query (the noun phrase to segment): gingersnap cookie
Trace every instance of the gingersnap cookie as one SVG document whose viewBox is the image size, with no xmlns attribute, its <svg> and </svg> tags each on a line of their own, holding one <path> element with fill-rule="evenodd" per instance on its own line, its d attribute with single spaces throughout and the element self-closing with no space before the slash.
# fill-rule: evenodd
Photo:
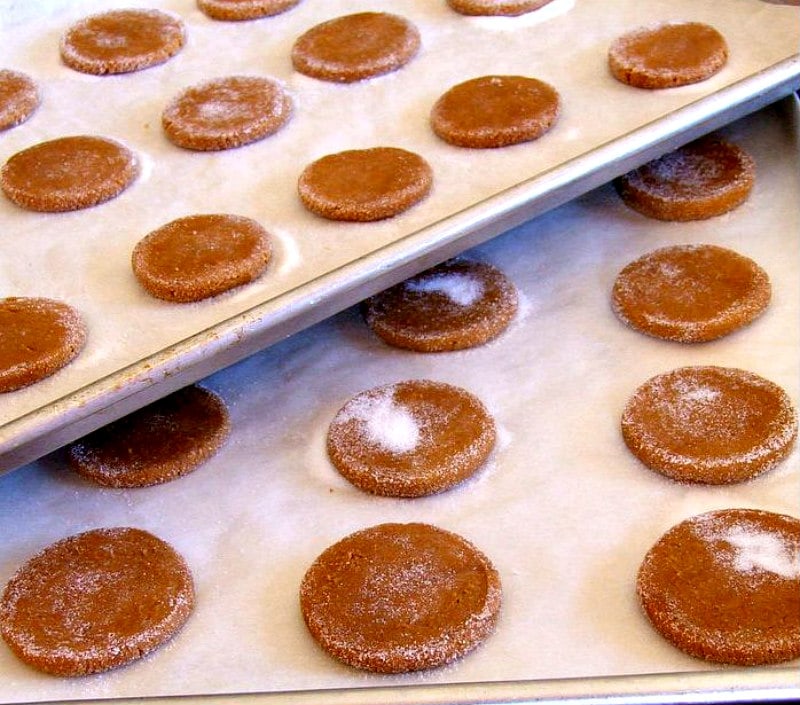
<svg viewBox="0 0 800 705">
<path fill-rule="evenodd" d="M 184 90 L 168 105 L 162 114 L 162 125 L 166 135 L 175 145 L 188 149 L 206 151 L 234 148 L 260 140 L 278 131 L 289 119 L 292 113 L 292 101 L 279 83 L 267 78 L 252 76 L 233 76 L 208 81 Z"/>
<path fill-rule="evenodd" d="M 363 150 L 349 150 L 325 156 L 313 162 L 303 170 L 298 181 L 298 194 L 304 206 L 313 213 L 331 220 L 366 222 L 393 217 L 417 204 L 429 194 L 433 180 L 433 172 L 427 161 L 417 154 L 403 149 L 391 147 L 377 147 Z"/>
<path fill-rule="evenodd" d="M 54 676 L 80 676 L 112 669 L 140 658 L 165 643 L 183 626 L 193 609 L 195 597 L 192 576 L 183 558 L 167 543 L 144 530 L 124 527 L 91 530 L 56 542 L 28 560 L 9 581 L 0 599 L 0 634 L 17 657 L 29 665 Z"/>
<path fill-rule="evenodd" d="M 35 383 L 57 372 L 76 358 L 85 345 L 87 334 L 85 325 L 79 313 L 70 306 L 60 301 L 44 298 L 9 297 L 0 300 L 0 392 L 14 391 Z"/>
<path fill-rule="evenodd" d="M 246 21 L 276 15 L 286 11 L 298 5 L 301 0 L 197 0 L 198 8 L 210 18 L 223 21 Z"/>
<path fill-rule="evenodd" d="M 420 523 L 400 524 L 388 523 L 371 527 L 351 534 L 325 550 L 306 572 L 300 587 L 300 606 L 304 620 L 313 638 L 333 657 L 355 668 L 382 673 L 400 673 L 439 667 L 465 655 L 481 644 L 494 630 L 501 604 L 501 586 L 498 574 L 486 556 L 463 537 L 433 526 Z"/>
<path fill-rule="evenodd" d="M 722 337 L 750 323 L 762 313 L 771 301 L 771 287 L 767 273 L 752 260 L 729 249 L 707 244 L 690 244 L 662 248 L 646 254 L 624 267 L 616 278 L 612 291 L 612 308 L 621 320 L 642 333 L 664 339 L 682 342 L 703 342 Z"/>
<path fill-rule="evenodd" d="M 430 123 L 435 134 L 448 143 L 456 146 L 472 148 L 498 148 L 537 139 L 553 127 L 558 117 L 560 109 L 560 96 L 553 87 L 538 79 L 521 76 L 501 76 L 495 75 L 470 79 L 451 88 L 438 99 L 431 112 Z"/>
<path fill-rule="evenodd" d="M 227 214 L 208 214 L 183 217 L 170 222 L 150 233 L 137 243 L 132 254 L 132 267 L 135 277 L 146 291 L 157 298 L 175 302 L 195 302 L 211 297 L 255 280 L 265 271 L 271 256 L 271 248 L 268 234 L 260 224 L 250 218 Z"/>
<path fill-rule="evenodd" d="M 344 405 L 335 416 L 328 430 L 327 451 L 334 466 L 349 481 L 364 491 L 384 496 L 417 497 L 436 493 L 450 488 L 471 476 L 481 467 L 494 447 L 496 433 L 493 419 L 479 399 L 461 388 L 427 380 L 412 380 L 378 387 L 358 394 Z"/>
<path fill-rule="evenodd" d="M 0 70 L 0 131 L 16 126 L 29 118 L 40 104 L 39 92 L 35 82 L 27 75 L 18 71 L 6 70 Z"/>
<path fill-rule="evenodd" d="M 167 482 L 187 474 L 216 453 L 229 435 L 230 423 L 227 408 L 219 396 L 202 387 L 190 386 L 173 393 L 98 430 L 68 446 L 67 451 L 70 466 L 81 475 L 103 486 L 132 488 L 149 486 Z"/>
<path fill-rule="evenodd" d="M 676 647 L 694 657 L 717 663 L 750 666 L 785 662 L 800 657 L 800 520 L 792 516 L 751 509 L 723 509 L 694 516 L 674 526 L 648 551 L 638 573 L 636 588 L 644 612 L 656 630 Z"/>
<path fill-rule="evenodd" d="M 372 331 L 390 345 L 421 352 L 439 352 L 465 349 L 481 345 L 495 338 L 506 329 L 515 316 L 519 304 L 515 286 L 500 270 L 486 263 L 459 259 L 454 259 L 427 270 L 367 299 L 363 304 L 365 321 Z"/>
<path fill-rule="evenodd" d="M 649 217 L 669 221 L 686 221 L 707 219 L 727 212 L 739 206 L 748 198 L 754 184 L 755 165 L 751 156 L 737 145 L 717 138 L 707 137 L 695 141 L 631 171 L 615 180 L 614 184 L 623 202 L 631 208 Z"/>
<path fill-rule="evenodd" d="M 769 470 L 790 453 L 797 436 L 797 414 L 787 393 L 773 382 L 745 370 L 712 366 L 696 366 L 679 368 L 652 378 L 639 387 L 627 403 L 621 419 L 622 436 L 630 451 L 649 468 L 678 481 L 718 485 L 745 481 Z"/>
<path fill-rule="evenodd" d="M 455 11 L 465 15 L 478 16 L 516 16 L 531 12 L 549 4 L 553 0 L 447 0 L 447 4 Z"/>
<path fill-rule="evenodd" d="M 139 163 L 133 152 L 117 141 L 97 136 L 68 136 L 40 143 L 14 154 L 0 170 L 0 187 L 8 198 L 17 205 L 28 210 L 47 212 L 61 212 L 87 208 L 114 198 L 131 185 L 139 173 Z"/>
<path fill-rule="evenodd" d="M 631 86 L 649 89 L 660 89 L 686 85 L 703 81 L 716 74 L 728 61 L 728 48 L 725 39 L 716 29 L 706 24 L 697 22 L 666 22 L 635 29 L 617 38 L 609 47 L 608 62 L 612 75 L 621 82 Z"/>
<path fill-rule="evenodd" d="M 179 17 L 156 9 L 123 9 L 109 11 L 87 17 L 73 24 L 62 37 L 60 47 L 61 58 L 66 65 L 80 72 L 98 75 L 128 73 L 148 68 L 165 62 L 181 50 L 185 42 L 185 31 L 183 22 Z"/>
<path fill-rule="evenodd" d="M 327 81 L 349 83 L 393 72 L 405 65 L 417 54 L 421 41 L 417 28 L 407 18 L 384 12 L 362 12 L 335 18 L 314 26 L 297 39 L 292 48 L 291 57 L 294 68 L 301 73 L 314 78 Z"/>
</svg>

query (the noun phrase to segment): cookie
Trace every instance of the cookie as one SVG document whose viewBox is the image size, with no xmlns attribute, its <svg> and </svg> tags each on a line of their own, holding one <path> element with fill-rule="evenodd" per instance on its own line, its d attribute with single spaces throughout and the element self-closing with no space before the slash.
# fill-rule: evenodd
<svg viewBox="0 0 800 705">
<path fill-rule="evenodd" d="M 86 327 L 79 313 L 69 305 L 53 299 L 11 297 L 0 299 L 0 392 L 11 392 L 33 384 L 53 374 L 67 365 L 83 350 L 87 336 Z"/>
<path fill-rule="evenodd" d="M 31 116 L 40 104 L 39 93 L 35 82 L 30 77 L 23 73 L 10 70 L 0 70 L 0 132 L 24 122 Z"/>
<path fill-rule="evenodd" d="M 135 528 L 117 527 L 91 530 L 56 542 L 28 560 L 10 580 L 0 598 L 0 634 L 16 656 L 28 665 L 52 675 L 63 676 L 80 676 L 112 669 L 140 658 L 165 643 L 183 626 L 193 609 L 195 597 L 192 576 L 182 557 L 164 541 L 145 531 Z"/>
<path fill-rule="evenodd" d="M 366 222 L 393 217 L 415 205 L 428 195 L 432 187 L 433 173 L 427 161 L 417 154 L 406 150 L 392 147 L 377 147 L 363 150 L 349 150 L 325 156 L 315 161 L 305 168 L 298 179 L 298 194 L 304 206 L 313 213 L 331 220 Z"/>
<path fill-rule="evenodd" d="M 771 299 L 771 286 L 767 273 L 752 260 L 729 249 L 707 244 L 668 246 L 648 253 L 625 266 L 618 275 L 612 288 L 612 308 L 621 320 L 642 333 L 667 340 L 690 343 L 714 340 L 746 326 L 763 313 Z"/>
<path fill-rule="evenodd" d="M 610 46 L 608 53 L 608 62 L 612 75 L 621 82 L 631 86 L 648 89 L 662 89 L 702 82 L 714 75 L 728 62 L 728 48 L 725 39 L 716 29 L 706 24 L 697 22 L 666 22 L 635 29 L 617 38 Z"/>
<path fill-rule="evenodd" d="M 477 647 L 493 632 L 501 605 L 501 586 L 498 574 L 486 556 L 470 543 L 458 535 L 427 524 L 390 524 L 373 526 L 350 535 L 325 550 L 308 569 L 301 583 L 300 604 L 303 617 L 312 636 L 331 656 L 355 668 L 382 673 L 400 673 L 439 667 L 463 656 Z"/>
<path fill-rule="evenodd" d="M 271 256 L 271 248 L 268 234 L 260 224 L 249 218 L 227 214 L 206 214 L 188 216 L 174 220 L 150 233 L 137 243 L 132 254 L 132 267 L 134 275 L 144 289 L 154 297 L 180 303 L 200 301 L 253 281 L 265 271 Z"/>
<path fill-rule="evenodd" d="M 198 8 L 210 18 L 223 21 L 240 21 L 251 20 L 276 15 L 286 11 L 298 5 L 301 0 L 197 0 Z"/>
<path fill-rule="evenodd" d="M 188 149 L 204 151 L 230 149 L 260 140 L 274 133 L 286 124 L 292 113 L 292 101 L 279 83 L 267 78 L 252 76 L 233 76 L 208 81 L 186 89 L 170 102 L 162 114 L 162 126 L 168 139 L 178 146 Z"/>
<path fill-rule="evenodd" d="M 497 148 L 534 140 L 540 137 L 554 126 L 560 111 L 560 96 L 553 87 L 538 79 L 521 76 L 506 76 L 494 75 L 470 79 L 451 88 L 436 101 L 430 114 L 430 124 L 435 134 L 448 143 L 459 147 L 478 148 Z"/>
<path fill-rule="evenodd" d="M 751 156 L 743 149 L 732 143 L 712 137 L 706 137 L 684 146 L 623 175 L 613 182 L 624 204 L 646 216 L 667 221 L 687 221 L 707 219 L 730 211 L 742 204 L 750 194 L 755 180 L 755 165 Z"/>
<path fill-rule="evenodd" d="M 60 47 L 62 61 L 72 69 L 85 73 L 98 75 L 128 73 L 148 68 L 165 62 L 181 50 L 185 42 L 185 31 L 183 21 L 176 16 L 156 9 L 123 9 L 109 11 L 87 17 L 73 24 L 62 37 Z"/>
<path fill-rule="evenodd" d="M 312 27 L 295 41 L 291 53 L 292 64 L 298 72 L 317 79 L 334 82 L 350 83 L 396 71 L 407 63 L 417 54 L 421 42 L 418 30 L 410 21 L 400 16 L 383 12 L 362 12 L 332 19 Z"/>
<path fill-rule="evenodd" d="M 506 329 L 515 316 L 518 306 L 518 298 L 515 286 L 500 270 L 486 263 L 454 258 L 366 299 L 362 306 L 366 323 L 374 333 L 390 345 L 420 352 L 439 352 L 465 349 L 481 345 L 495 338 Z"/>
<path fill-rule="evenodd" d="M 455 11 L 465 15 L 480 16 L 516 16 L 531 12 L 549 4 L 553 0 L 447 0 L 447 4 Z"/>
<path fill-rule="evenodd" d="M 638 573 L 636 588 L 643 610 L 655 629 L 673 645 L 694 657 L 717 663 L 746 666 L 780 663 L 800 657 L 800 520 L 792 516 L 751 509 L 724 509 L 704 513 L 681 522 L 665 533 L 646 555 Z"/>
<path fill-rule="evenodd" d="M 170 481 L 187 474 L 216 453 L 229 435 L 230 423 L 227 409 L 221 398 L 209 390 L 196 386 L 188 386 L 101 428 L 67 447 L 67 453 L 70 467 L 81 475 L 103 486 L 122 488 L 145 487 Z"/>
<path fill-rule="evenodd" d="M 461 388 L 427 380 L 412 380 L 378 387 L 358 394 L 344 405 L 335 416 L 328 430 L 327 451 L 334 466 L 350 482 L 364 491 L 378 495 L 400 497 L 416 497 L 437 493 L 450 488 L 471 476 L 483 465 L 494 446 L 496 438 L 495 424 L 491 416 L 479 399 Z"/>
<path fill-rule="evenodd" d="M 679 368 L 652 378 L 639 387 L 625 406 L 621 422 L 622 436 L 630 451 L 648 467 L 674 480 L 714 485 L 731 484 L 747 480 L 771 469 L 791 451 L 797 436 L 797 414 L 786 392 L 777 385 L 753 373 L 739 369 L 709 366 Z"/>
<path fill-rule="evenodd" d="M 14 154 L 0 170 L 0 187 L 8 198 L 17 205 L 28 210 L 47 212 L 61 212 L 88 208 L 116 197 L 133 183 L 139 174 L 139 163 L 133 152 L 117 141 L 97 136 L 68 136 L 40 143 Z"/>
</svg>

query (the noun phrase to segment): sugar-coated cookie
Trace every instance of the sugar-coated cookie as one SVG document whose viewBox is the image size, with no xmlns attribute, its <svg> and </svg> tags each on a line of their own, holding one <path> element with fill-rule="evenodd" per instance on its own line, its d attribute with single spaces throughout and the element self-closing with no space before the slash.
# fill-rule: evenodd
<svg viewBox="0 0 800 705">
<path fill-rule="evenodd" d="M 769 470 L 790 453 L 796 439 L 798 428 L 797 414 L 787 393 L 776 384 L 754 373 L 740 369 L 712 366 L 681 367 L 652 378 L 640 386 L 626 404 L 621 421 L 622 437 L 632 453 L 648 467 L 670 478 L 680 481 L 718 485 L 745 481 Z"/>
<path fill-rule="evenodd" d="M 517 313 L 518 299 L 516 287 L 499 269 L 487 263 L 454 258 L 366 299 L 362 306 L 366 322 L 373 332 L 390 345 L 421 352 L 439 352 L 465 349 L 483 344 L 496 337 L 506 329 Z"/>
<path fill-rule="evenodd" d="M 81 676 L 111 669 L 138 659 L 165 643 L 183 626 L 193 610 L 195 598 L 192 576 L 183 558 L 166 542 L 141 529 L 118 527 L 91 530 L 56 542 L 28 560 L 8 582 L 0 600 L 0 634 L 17 657 L 32 667 L 56 676 Z"/>
<path fill-rule="evenodd" d="M 695 83 L 708 79 L 715 74 L 728 62 L 728 47 L 724 37 L 714 28 L 701 22 L 665 22 L 635 29 L 617 38 L 609 47 L 608 62 L 612 75 L 621 82 L 636 87 L 650 89 L 663 89 Z"/>
<path fill-rule="evenodd" d="M 67 451 L 70 466 L 81 475 L 101 485 L 109 487 L 143 487 L 167 482 L 187 474 L 216 453 L 229 435 L 230 423 L 226 405 L 218 395 L 202 387 L 190 386 L 173 393 L 108 425 L 69 445 Z"/>
<path fill-rule="evenodd" d="M 300 587 L 300 604 L 303 617 L 312 637 L 332 656 L 355 668 L 382 673 L 400 673 L 439 667 L 465 655 L 485 641 L 494 629 L 501 605 L 501 583 L 497 572 L 487 557 L 468 541 L 455 534 L 427 524 L 390 524 L 371 527 L 349 535 L 324 551 L 306 572 Z"/>
<path fill-rule="evenodd" d="M 0 300 L 0 392 L 9 392 L 23 388 L 50 376 L 70 363 L 83 350 L 87 337 L 86 326 L 80 314 L 66 303 L 48 298 L 24 297 L 9 297 Z"/>
<path fill-rule="evenodd" d="M 178 16 L 154 9 L 123 9 L 104 12 L 87 17 L 70 26 L 61 39 L 60 51 L 63 62 L 68 66 L 80 72 L 99 75 L 127 73 L 144 69 L 163 63 L 178 53 L 185 44 L 185 30 L 183 22 Z"/>
<path fill-rule="evenodd" d="M 647 553 L 638 573 L 636 588 L 644 612 L 656 630 L 676 647 L 694 657 L 717 663 L 746 666 L 780 663 L 800 657 L 800 520 L 791 516 L 752 509 L 723 509 L 698 515 L 681 522 L 666 532 Z"/>
<path fill-rule="evenodd" d="M 39 92 L 35 81 L 27 75 L 21 72 L 4 69 L 0 71 L 0 132 L 24 122 L 31 116 L 40 104 Z"/>
<path fill-rule="evenodd" d="M 493 418 L 478 398 L 460 387 L 428 380 L 411 380 L 374 388 L 356 395 L 339 410 L 330 425 L 327 437 L 328 454 L 334 466 L 345 478 L 364 491 L 384 496 L 415 497 L 436 493 L 450 488 L 471 476 L 483 465 L 495 445 L 496 433 Z"/>
<path fill-rule="evenodd" d="M 140 171 L 139 161 L 131 150 L 117 141 L 102 137 L 81 135 L 64 137 L 40 143 L 12 155 L 0 171 L 0 187 L 8 198 L 17 205 L 28 210 L 47 212 L 60 212 L 88 208 L 116 197 L 134 182 Z"/>
<path fill-rule="evenodd" d="M 549 4 L 553 0 L 447 0 L 447 4 L 455 11 L 465 15 L 482 16 L 516 16 L 531 12 Z"/>
<path fill-rule="evenodd" d="M 240 21 L 251 20 L 276 15 L 286 11 L 298 5 L 301 0 L 197 0 L 198 8 L 212 19 L 224 21 Z"/>
</svg>

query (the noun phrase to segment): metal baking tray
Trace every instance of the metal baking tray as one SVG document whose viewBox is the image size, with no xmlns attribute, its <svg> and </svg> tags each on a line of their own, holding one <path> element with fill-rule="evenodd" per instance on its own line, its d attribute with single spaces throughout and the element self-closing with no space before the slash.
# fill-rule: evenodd
<svg viewBox="0 0 800 705">
<path fill-rule="evenodd" d="M 49 295 L 65 299 L 90 316 L 90 347 L 69 367 L 52 378 L 0 399 L 0 473 L 9 471 L 151 401 L 256 352 L 400 280 L 548 210 L 665 151 L 784 97 L 800 86 L 799 30 L 792 9 L 756 0 L 618 2 L 611 11 L 597 3 L 558 0 L 516 26 L 510 20 L 457 18 L 443 4 L 422 0 L 385 0 L 380 7 L 413 18 L 423 33 L 423 53 L 401 72 L 356 86 L 327 86 L 293 73 L 286 57 L 293 37 L 322 18 L 373 7 L 365 1 L 306 2 L 284 15 L 252 23 L 213 23 L 186 0 L 159 0 L 145 4 L 179 13 L 187 24 L 189 43 L 182 53 L 161 67 L 121 77 L 87 77 L 61 66 L 55 49 L 61 32 L 69 23 L 108 4 L 95 0 L 78 3 L 13 3 L 2 19 L 9 30 L 4 45 L 5 63 L 40 79 L 44 104 L 30 121 L 0 136 L 0 160 L 37 141 L 77 131 L 102 133 L 125 140 L 144 158 L 146 177 L 112 202 L 79 213 L 48 215 L 23 213 L 0 198 L 5 268 L 0 274 L 2 295 Z M 147 300 L 132 280 L 126 260 L 133 244 L 148 231 L 174 217 L 214 208 L 253 216 L 277 234 L 278 264 L 261 282 L 209 304 L 169 307 Z M 312 158 L 337 149 L 382 142 L 402 145 L 428 156 L 436 171 L 435 191 L 428 201 L 390 224 L 331 225 L 300 211 L 292 190 L 296 174 Z M 254 68 L 282 80 L 296 99 L 296 117 L 282 134 L 225 155 L 187 155 L 169 144 L 160 133 L 159 116 L 165 102 L 181 88 L 213 75 L 254 72 Z M 432 100 L 456 81 L 476 74 L 522 72 L 550 81 L 561 91 L 565 109 L 556 129 L 535 143 L 492 152 L 460 150 L 436 143 L 424 118 Z M 706 20 L 721 29 L 731 45 L 731 62 L 718 76 L 694 86 L 655 93 L 622 87 L 607 75 L 604 56 L 609 41 L 628 28 L 649 22 L 655 17 Z M 344 97 L 375 120 L 337 120 Z M 263 162 L 283 168 L 281 175 L 250 178 Z M 314 261 L 302 259 L 318 244 Z M 218 51 L 227 41 L 237 52 Z M 571 46 L 570 62 L 561 52 Z M 229 190 L 241 178 L 240 190 Z"/>
</svg>

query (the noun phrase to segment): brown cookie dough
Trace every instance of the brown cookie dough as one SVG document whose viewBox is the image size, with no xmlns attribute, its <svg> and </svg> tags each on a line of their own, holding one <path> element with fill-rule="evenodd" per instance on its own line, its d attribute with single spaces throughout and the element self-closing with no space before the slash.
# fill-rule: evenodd
<svg viewBox="0 0 800 705">
<path fill-rule="evenodd" d="M 92 136 L 71 136 L 40 143 L 14 154 L 0 170 L 0 186 L 7 197 L 18 206 L 31 210 L 45 212 L 61 212 L 87 208 L 114 198 L 132 184 L 139 174 L 139 163 L 134 153 L 120 143 L 107 138 Z"/>
<path fill-rule="evenodd" d="M 408 63 L 418 52 L 420 45 L 419 32 L 410 21 L 400 16 L 383 12 L 363 12 L 335 18 L 314 26 L 297 39 L 292 48 L 291 55 L 294 68 L 299 72 L 320 80 L 349 83 L 393 72 Z"/>
<path fill-rule="evenodd" d="M 537 79 L 520 76 L 501 76 L 495 75 L 471 79 L 451 88 L 438 99 L 431 112 L 430 121 L 434 133 L 445 141 L 456 146 L 472 148 L 497 148 L 537 139 L 553 127 L 558 117 L 560 109 L 560 98 L 554 87 Z"/>
<path fill-rule="evenodd" d="M 704 342 L 724 336 L 750 323 L 762 313 L 771 301 L 771 287 L 767 273 L 752 260 L 731 250 L 713 245 L 701 244 L 671 246 L 650 252 L 625 266 L 616 278 L 612 292 L 612 307 L 621 320 L 642 333 L 664 339 L 682 342 Z"/>
<path fill-rule="evenodd" d="M 80 72 L 98 75 L 127 73 L 148 68 L 165 62 L 181 50 L 185 42 L 185 31 L 183 22 L 179 17 L 156 9 L 124 9 L 105 12 L 87 17 L 72 25 L 62 37 L 60 48 L 62 61 L 68 66 Z"/>
<path fill-rule="evenodd" d="M 622 435 L 631 452 L 649 468 L 678 481 L 718 485 L 745 481 L 771 469 L 791 451 L 797 436 L 797 414 L 786 392 L 775 384 L 753 373 L 739 369 L 709 366 L 679 368 L 652 378 L 639 387 L 625 406 L 621 422 Z"/>
<path fill-rule="evenodd" d="M 465 349 L 483 344 L 496 337 L 508 327 L 518 309 L 518 298 L 515 286 L 500 270 L 486 263 L 459 259 L 454 259 L 425 271 L 366 300 L 363 305 L 365 321 L 374 333 L 390 345 L 421 352 L 438 352 Z"/>
<path fill-rule="evenodd" d="M 227 409 L 221 398 L 209 390 L 196 386 L 189 386 L 173 393 L 98 430 L 67 447 L 69 465 L 81 475 L 103 486 L 132 488 L 149 486 L 170 481 L 189 473 L 216 453 L 229 435 L 230 423 Z"/>
<path fill-rule="evenodd" d="M 393 217 L 415 205 L 427 196 L 432 187 L 433 175 L 431 167 L 421 156 L 409 151 L 392 147 L 376 147 L 369 149 L 344 151 L 322 157 L 305 168 L 298 180 L 298 194 L 304 206 L 313 213 L 332 220 L 367 222 Z"/>
<path fill-rule="evenodd" d="M 185 623 L 194 607 L 194 588 L 191 574 L 182 557 L 164 541 L 143 530 L 132 528 L 107 528 L 88 531 L 56 542 L 33 557 L 11 578 L 0 599 L 0 634 L 17 657 L 34 668 L 57 676 L 81 676 L 114 668 L 138 659 L 170 639 Z"/>
<path fill-rule="evenodd" d="M 742 204 L 748 197 L 754 184 L 755 164 L 750 155 L 735 144 L 717 138 L 707 137 L 691 143 L 646 164 L 616 179 L 614 184 L 624 203 L 633 209 L 649 217 L 669 221 L 688 221 L 705 219 L 726 213 Z"/>
<path fill-rule="evenodd" d="M 549 4 L 553 0 L 447 0 L 447 4 L 455 11 L 465 15 L 480 16 L 516 16 L 531 12 Z"/>
<path fill-rule="evenodd" d="M 358 394 L 344 405 L 335 416 L 329 428 L 327 439 L 328 454 L 334 466 L 345 478 L 364 491 L 384 496 L 417 497 L 436 493 L 450 488 L 471 476 L 483 465 L 495 444 L 496 433 L 493 419 L 479 399 L 467 391 L 451 385 L 425 380 L 413 380 L 378 387 Z"/>
<path fill-rule="evenodd" d="M 224 21 L 246 21 L 276 15 L 286 11 L 298 5 L 301 0 L 197 0 L 198 8 L 212 19 Z"/>
<path fill-rule="evenodd" d="M 39 93 L 35 82 L 30 77 L 23 73 L 10 70 L 0 70 L 0 131 L 13 127 L 27 120 L 34 112 L 40 104 Z"/>
<path fill-rule="evenodd" d="M 0 392 L 10 392 L 30 385 L 53 374 L 71 362 L 83 349 L 87 336 L 85 324 L 77 311 L 65 303 L 47 298 L 33 298 L 11 297 L 0 299 Z"/>
<path fill-rule="evenodd" d="M 254 280 L 265 271 L 271 256 L 271 250 L 268 233 L 254 220 L 240 216 L 225 214 L 191 215 L 172 221 L 150 233 L 137 243 L 132 254 L 132 267 L 135 277 L 146 291 L 157 298 L 177 302 L 193 302 L 214 296 Z"/>
<path fill-rule="evenodd" d="M 234 148 L 260 140 L 274 133 L 286 124 L 292 113 L 292 101 L 279 83 L 267 78 L 251 76 L 233 76 L 208 81 L 184 90 L 168 105 L 162 114 L 162 125 L 166 135 L 175 145 L 188 149 L 206 151 Z"/>
<path fill-rule="evenodd" d="M 330 655 L 356 668 L 383 673 L 399 673 L 439 667 L 463 656 L 481 644 L 494 630 L 501 604 L 501 586 L 498 574 L 486 556 L 462 537 L 429 524 L 380 524 L 351 534 L 325 550 L 311 566 L 303 578 L 300 590 L 300 604 L 303 617 L 312 636 Z"/>
<path fill-rule="evenodd" d="M 695 516 L 674 526 L 647 553 L 639 571 L 636 585 L 640 602 L 653 627 L 673 645 L 694 657 L 717 663 L 750 666 L 785 662 L 800 657 L 800 520 L 791 516 L 750 509 L 724 509 Z"/>
<path fill-rule="evenodd" d="M 621 82 L 638 88 L 659 89 L 686 85 L 706 80 L 715 74 L 727 63 L 728 49 L 725 39 L 714 27 L 698 22 L 666 22 L 635 29 L 616 39 L 609 48 L 608 61 L 612 75 Z"/>
</svg>

